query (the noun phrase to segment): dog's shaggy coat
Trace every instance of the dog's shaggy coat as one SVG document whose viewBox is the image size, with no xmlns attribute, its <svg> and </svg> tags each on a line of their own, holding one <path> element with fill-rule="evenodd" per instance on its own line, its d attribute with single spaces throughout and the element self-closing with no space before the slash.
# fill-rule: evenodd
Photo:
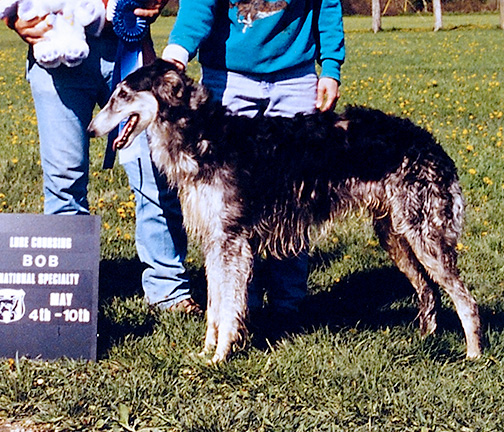
<svg viewBox="0 0 504 432">
<path fill-rule="evenodd" d="M 178 188 L 186 226 L 202 240 L 208 285 L 207 327 L 204 354 L 216 348 L 212 361 L 225 360 L 243 330 L 246 313 L 247 284 L 251 278 L 253 255 L 264 250 L 278 258 L 299 253 L 308 246 L 308 227 L 329 221 L 353 208 L 367 208 L 372 215 L 376 231 L 383 246 L 417 291 L 419 304 L 419 321 L 422 334 L 432 333 L 436 327 L 436 288 L 441 285 L 453 301 L 465 332 L 468 358 L 480 357 L 480 323 L 476 302 L 459 277 L 456 265 L 456 245 L 462 229 L 463 215 L 463 198 L 453 162 L 429 133 L 405 120 L 374 110 L 352 107 L 340 115 L 331 112 L 285 118 L 249 118 L 230 115 L 221 107 L 210 102 L 206 90 L 168 63 L 158 60 L 153 64 L 136 71 L 118 86 L 108 103 L 89 125 L 90 134 L 97 136 L 107 133 L 124 119 L 129 118 L 123 133 L 116 141 L 116 148 L 127 146 L 138 133 L 148 128 L 152 158 L 171 184 Z"/>
</svg>

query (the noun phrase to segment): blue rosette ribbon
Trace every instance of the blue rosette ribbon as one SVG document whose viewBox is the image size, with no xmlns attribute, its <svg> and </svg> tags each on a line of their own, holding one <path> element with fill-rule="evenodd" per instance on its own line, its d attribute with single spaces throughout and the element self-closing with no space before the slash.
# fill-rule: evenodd
<svg viewBox="0 0 504 432">
<path fill-rule="evenodd" d="M 148 33 L 149 29 L 149 24 L 145 18 L 134 15 L 134 9 L 145 7 L 145 1 L 139 0 L 119 0 L 115 8 L 113 20 L 112 22 L 114 31 L 121 40 L 126 43 L 133 44 L 141 42 Z"/>
</svg>

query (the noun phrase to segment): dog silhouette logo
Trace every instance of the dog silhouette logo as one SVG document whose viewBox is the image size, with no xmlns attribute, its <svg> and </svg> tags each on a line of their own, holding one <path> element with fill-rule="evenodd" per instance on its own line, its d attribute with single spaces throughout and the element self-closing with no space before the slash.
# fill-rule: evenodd
<svg viewBox="0 0 504 432">
<path fill-rule="evenodd" d="M 3 323 L 7 324 L 21 320 L 25 313 L 25 306 L 24 299 L 26 294 L 24 290 L 6 289 L 0 289 L 0 323 Z"/>
</svg>

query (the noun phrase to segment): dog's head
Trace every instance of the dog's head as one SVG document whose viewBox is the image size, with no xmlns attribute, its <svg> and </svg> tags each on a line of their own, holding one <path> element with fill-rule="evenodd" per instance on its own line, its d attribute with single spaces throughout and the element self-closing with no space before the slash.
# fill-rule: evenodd
<svg viewBox="0 0 504 432">
<path fill-rule="evenodd" d="M 196 86 L 192 80 L 171 63 L 158 59 L 153 63 L 137 70 L 126 77 L 116 88 L 104 108 L 97 114 L 88 127 L 88 132 L 92 138 L 106 135 L 124 120 L 123 126 L 113 145 L 114 150 L 128 147 L 137 136 L 148 127 L 158 116 L 161 112 L 165 115 L 176 108 L 187 110 L 194 110 L 203 101 L 207 98 L 206 92 L 200 86 Z"/>
</svg>

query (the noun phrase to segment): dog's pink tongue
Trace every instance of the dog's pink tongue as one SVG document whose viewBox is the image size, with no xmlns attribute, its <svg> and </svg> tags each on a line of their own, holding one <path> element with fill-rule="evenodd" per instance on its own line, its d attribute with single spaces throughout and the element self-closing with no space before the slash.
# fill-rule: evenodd
<svg viewBox="0 0 504 432">
<path fill-rule="evenodd" d="M 113 150 L 116 151 L 122 148 L 123 143 L 122 134 L 120 134 L 113 142 L 112 147 L 113 145 Z"/>
<path fill-rule="evenodd" d="M 113 142 L 113 147 L 114 151 L 121 149 L 127 143 L 129 138 L 133 132 L 138 122 L 138 115 L 134 114 L 129 117 L 126 123 L 122 128 L 119 133 L 117 137 Z"/>
</svg>

